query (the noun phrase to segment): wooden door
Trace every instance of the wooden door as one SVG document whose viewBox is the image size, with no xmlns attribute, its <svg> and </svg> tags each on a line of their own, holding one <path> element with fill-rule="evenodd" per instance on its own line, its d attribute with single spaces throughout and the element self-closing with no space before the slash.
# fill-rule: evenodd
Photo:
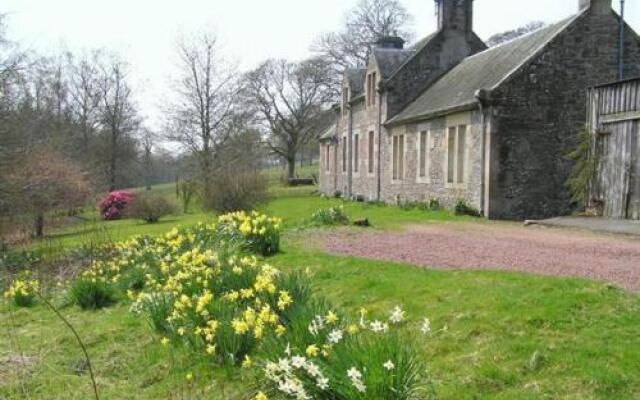
<svg viewBox="0 0 640 400">
<path fill-rule="evenodd" d="M 629 194 L 627 210 L 627 218 L 636 220 L 640 220 L 640 121 L 636 120 L 630 122 L 630 130 L 632 138 L 631 153 L 631 170 L 630 177 Z"/>
<path fill-rule="evenodd" d="M 629 205 L 632 168 L 632 154 L 636 152 L 637 141 L 631 136 L 630 121 L 626 121 L 622 123 L 610 123 L 603 126 L 602 132 L 598 134 L 598 154 L 599 161 L 597 182 L 599 197 L 603 204 L 603 213 L 605 217 L 620 219 L 627 218 Z"/>
</svg>

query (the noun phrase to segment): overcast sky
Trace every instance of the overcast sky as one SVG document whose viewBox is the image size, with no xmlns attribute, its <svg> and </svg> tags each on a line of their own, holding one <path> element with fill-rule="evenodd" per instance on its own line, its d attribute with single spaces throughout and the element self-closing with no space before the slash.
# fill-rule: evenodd
<svg viewBox="0 0 640 400">
<path fill-rule="evenodd" d="M 299 59 L 309 55 L 309 45 L 319 33 L 338 29 L 341 25 L 344 13 L 355 4 L 356 0 L 61 0 L 2 0 L 0 11 L 9 14 L 9 32 L 12 38 L 21 42 L 27 47 L 43 53 L 50 53 L 63 46 L 72 50 L 91 48 L 106 48 L 117 51 L 131 63 L 135 87 L 142 110 L 148 117 L 150 127 L 161 127 L 159 106 L 167 93 L 168 79 L 175 64 L 173 57 L 175 41 L 180 34 L 212 27 L 223 40 L 226 50 L 240 61 L 242 69 L 248 69 L 270 56 Z M 553 22 L 577 12 L 578 0 L 475 0 L 475 30 L 484 40 L 495 33 L 514 28 L 535 20 Z M 400 0 L 414 17 L 413 27 L 420 37 L 436 30 L 434 0 Z M 640 0 L 626 0 L 627 21 L 640 33 Z M 619 0 L 613 0 L 617 10 Z"/>
</svg>

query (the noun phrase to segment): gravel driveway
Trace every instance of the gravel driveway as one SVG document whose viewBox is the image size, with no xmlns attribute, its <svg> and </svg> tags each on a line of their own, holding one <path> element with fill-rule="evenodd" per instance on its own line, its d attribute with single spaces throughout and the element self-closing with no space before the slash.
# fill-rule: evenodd
<svg viewBox="0 0 640 400">
<path fill-rule="evenodd" d="M 444 269 L 476 269 L 516 271 L 557 276 L 582 277 L 609 282 L 618 286 L 635 291 L 640 290 L 640 238 L 599 234 L 583 231 L 537 227 L 524 227 L 517 224 L 488 222 L 484 223 L 454 223 L 412 226 L 400 232 L 353 231 L 331 234 L 325 241 L 326 249 L 332 254 L 348 255 L 374 259 L 405 262 L 413 265 Z"/>
</svg>

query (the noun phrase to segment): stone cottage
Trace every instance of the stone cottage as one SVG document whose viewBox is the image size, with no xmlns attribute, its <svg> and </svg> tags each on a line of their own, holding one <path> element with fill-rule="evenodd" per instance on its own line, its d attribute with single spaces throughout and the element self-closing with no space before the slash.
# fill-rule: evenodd
<svg viewBox="0 0 640 400">
<path fill-rule="evenodd" d="M 620 17 L 611 9 L 612 0 L 578 0 L 576 15 L 514 40 L 489 49 L 473 31 L 473 0 L 436 0 L 438 11 L 438 30 L 411 48 L 405 48 L 403 39 L 395 37 L 379 39 L 365 69 L 347 71 L 344 78 L 342 103 L 336 113 L 336 123 L 321 136 L 320 184 L 322 192 L 328 195 L 339 193 L 346 197 L 382 201 L 390 203 L 436 199 L 448 207 L 461 199 L 492 219 L 534 219 L 568 213 L 572 208 L 565 182 L 572 166 L 565 156 L 576 146 L 577 133 L 584 125 L 586 114 L 585 93 L 588 87 L 617 79 Z M 640 37 L 626 25 L 625 44 L 625 71 L 627 76 L 640 75 Z"/>
</svg>

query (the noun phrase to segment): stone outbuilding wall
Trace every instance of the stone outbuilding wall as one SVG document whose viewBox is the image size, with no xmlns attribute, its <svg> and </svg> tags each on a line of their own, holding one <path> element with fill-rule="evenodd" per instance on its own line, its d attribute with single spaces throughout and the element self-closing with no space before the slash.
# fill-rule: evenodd
<svg viewBox="0 0 640 400">
<path fill-rule="evenodd" d="M 570 213 L 573 209 L 566 183 L 573 164 L 566 157 L 577 146 L 577 135 L 585 125 L 587 108 L 585 98 L 587 88 L 617 79 L 617 46 L 604 46 L 603 43 L 617 43 L 619 19 L 609 8 L 604 13 L 592 12 L 583 13 L 577 21 L 551 41 L 538 56 L 492 94 L 494 121 L 492 136 L 492 168 L 490 180 L 489 217 L 500 219 L 540 219 Z M 625 71 L 628 76 L 640 76 L 640 39 L 631 29 L 627 27 L 625 47 Z"/>
</svg>

